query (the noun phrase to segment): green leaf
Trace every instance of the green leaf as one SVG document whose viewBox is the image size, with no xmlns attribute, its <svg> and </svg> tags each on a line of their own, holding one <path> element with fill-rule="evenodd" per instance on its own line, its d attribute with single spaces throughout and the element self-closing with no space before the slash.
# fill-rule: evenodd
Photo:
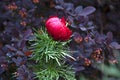
<svg viewBox="0 0 120 80">
<path fill-rule="evenodd" d="M 35 30 L 34 37 L 35 35 L 35 39 L 31 41 L 30 40 L 31 44 L 30 50 L 31 48 L 33 52 L 33 56 L 30 58 L 34 60 L 32 61 L 36 61 L 37 64 L 34 66 L 34 70 L 36 74 L 38 79 L 41 80 L 57 80 L 60 78 L 58 77 L 62 77 L 66 80 L 75 80 L 74 74 L 71 67 L 69 66 L 67 66 L 63 63 L 65 62 L 64 59 L 65 57 L 69 57 L 73 59 L 75 59 L 67 53 L 70 52 L 66 50 L 68 50 L 68 46 L 66 45 L 71 41 L 66 42 L 54 41 L 47 33 L 45 29 L 41 29 L 39 30 Z"/>
</svg>

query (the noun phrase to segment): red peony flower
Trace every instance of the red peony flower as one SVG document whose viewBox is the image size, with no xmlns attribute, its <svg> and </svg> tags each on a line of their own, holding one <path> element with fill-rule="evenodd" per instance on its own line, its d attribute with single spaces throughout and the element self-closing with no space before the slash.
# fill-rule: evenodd
<svg viewBox="0 0 120 80">
<path fill-rule="evenodd" d="M 66 22 L 64 18 L 60 19 L 57 17 L 53 17 L 49 18 L 46 22 L 46 27 L 49 35 L 52 36 L 53 39 L 59 41 L 65 41 L 69 39 L 72 33 L 72 31 L 66 26 Z"/>
</svg>

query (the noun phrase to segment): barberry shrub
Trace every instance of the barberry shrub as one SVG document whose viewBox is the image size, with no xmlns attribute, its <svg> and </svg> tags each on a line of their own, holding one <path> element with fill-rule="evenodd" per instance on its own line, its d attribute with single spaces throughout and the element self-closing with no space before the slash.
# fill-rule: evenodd
<svg viewBox="0 0 120 80">
<path fill-rule="evenodd" d="M 92 0 L 0 0 L 0 57 L 0 79 L 3 80 L 42 80 L 40 79 L 47 80 L 54 79 L 63 80 L 75 80 L 73 79 L 80 80 L 113 80 L 120 80 L 119 70 L 120 64 L 119 53 L 120 55 L 120 46 L 118 42 L 119 40 L 119 4 L 119 0 L 112 1 L 112 0 L 96 1 Z M 46 20 L 51 16 L 56 16 L 60 18 L 65 17 L 68 26 L 73 33 L 71 37 L 67 42 L 55 41 L 48 34 L 45 29 L 41 30 L 41 26 L 47 27 L 45 25 Z M 113 21 L 107 24 L 106 25 L 106 20 Z"/>
</svg>

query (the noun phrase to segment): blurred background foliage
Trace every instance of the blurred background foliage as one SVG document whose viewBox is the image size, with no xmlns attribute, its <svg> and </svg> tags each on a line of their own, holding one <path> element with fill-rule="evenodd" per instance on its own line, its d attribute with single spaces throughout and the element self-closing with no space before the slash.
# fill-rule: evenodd
<svg viewBox="0 0 120 80">
<path fill-rule="evenodd" d="M 35 76 L 36 76 L 33 71 L 34 71 L 30 66 L 29 68 L 29 64 L 33 65 L 35 62 L 28 59 L 32 57 L 32 53 L 28 48 L 28 46 L 30 46 L 28 42 L 34 38 L 33 33 L 34 33 L 33 28 L 38 29 L 42 27 L 40 26 L 44 26 L 46 19 L 50 16 L 57 16 L 62 17 L 64 16 L 69 24 L 69 27 L 74 31 L 71 43 L 69 44 L 71 51 L 73 51 L 72 55 L 77 61 L 72 60 L 68 58 L 67 60 L 66 58 L 66 63 L 73 66 L 73 69 L 75 73 L 75 76 L 76 80 L 120 80 L 120 74 L 119 76 L 120 68 L 120 44 L 119 46 L 120 40 L 120 1 L 118 0 L 0 0 L 0 6 L 1 4 L 0 11 L 0 80 L 34 80 Z M 78 51 L 79 52 L 74 52 L 74 50 Z M 64 79 L 59 79 L 62 80 Z"/>
</svg>

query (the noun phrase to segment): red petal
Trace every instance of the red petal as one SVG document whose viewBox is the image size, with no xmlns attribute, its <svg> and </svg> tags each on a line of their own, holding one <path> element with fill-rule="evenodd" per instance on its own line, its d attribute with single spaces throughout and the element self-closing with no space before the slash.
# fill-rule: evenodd
<svg viewBox="0 0 120 80">
<path fill-rule="evenodd" d="M 54 41 L 55 40 L 65 41 L 69 39 L 72 33 L 72 31 L 68 28 L 67 28 L 64 16 L 62 19 L 60 19 L 57 17 L 51 17 L 53 18 L 49 18 L 46 22 L 46 27 L 48 32 L 51 37 L 53 37 Z"/>
<path fill-rule="evenodd" d="M 63 18 L 62 16 L 61 21 L 64 25 L 66 25 L 66 21 L 64 17 Z"/>
</svg>

